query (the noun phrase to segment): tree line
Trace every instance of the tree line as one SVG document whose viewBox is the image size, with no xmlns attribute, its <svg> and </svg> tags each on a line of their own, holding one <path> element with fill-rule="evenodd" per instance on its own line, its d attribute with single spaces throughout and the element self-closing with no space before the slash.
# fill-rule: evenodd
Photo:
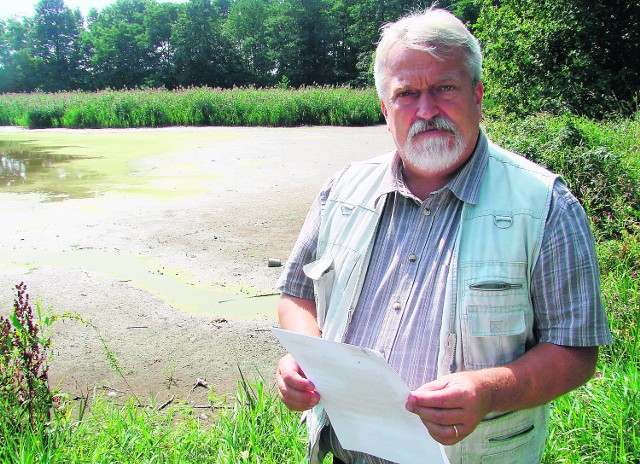
<svg viewBox="0 0 640 464">
<path fill-rule="evenodd" d="M 93 8 L 84 19 L 79 10 L 72 10 L 61 0 L 39 0 L 32 18 L 13 18 L 0 24 L 0 91 L 8 92 L 77 90 L 118 89 L 144 86 L 169 88 L 199 86 L 221 87 L 244 86 L 304 85 L 369 84 L 368 70 L 380 25 L 397 17 L 415 6 L 415 0 L 365 1 L 341 0 L 191 0 L 186 3 L 159 2 L 155 0 L 119 0 L 99 11 Z"/>
<path fill-rule="evenodd" d="M 325 85 L 371 86 L 373 54 L 381 25 L 422 6 L 415 0 L 190 0 L 185 3 L 159 2 L 155 0 L 119 0 L 101 10 L 92 9 L 85 18 L 78 9 L 72 10 L 61 0 L 39 0 L 32 17 L 0 21 L 0 93 L 15 92 L 117 89 L 148 87 L 163 88 L 255 86 L 259 87 Z M 480 38 L 485 56 L 487 96 L 513 111 L 523 113 L 539 110 L 568 111 L 600 117 L 612 111 L 632 112 L 640 89 L 640 1 L 604 0 L 595 4 L 589 0 L 438 0 L 438 7 L 450 9 Z"/>
</svg>

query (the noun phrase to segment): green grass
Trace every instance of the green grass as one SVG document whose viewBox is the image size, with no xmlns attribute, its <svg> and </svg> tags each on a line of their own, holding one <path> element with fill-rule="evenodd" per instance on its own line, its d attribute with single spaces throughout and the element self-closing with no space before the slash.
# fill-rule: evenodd
<svg viewBox="0 0 640 464">
<path fill-rule="evenodd" d="M 383 122 L 378 100 L 374 89 L 355 89 L 343 87 L 309 87 L 296 90 L 280 89 L 235 88 L 229 90 L 205 88 L 193 88 L 171 91 L 152 89 L 123 91 L 77 92 L 14 94 L 0 94 L 0 125 L 13 125 L 34 128 L 126 128 L 180 126 L 280 126 L 319 125 L 354 126 L 372 125 Z"/>
<path fill-rule="evenodd" d="M 186 405 L 177 405 L 162 411 L 140 406 L 132 400 L 120 407 L 104 397 L 94 398 L 88 411 L 80 420 L 72 419 L 70 413 L 59 415 L 50 426 L 43 426 L 36 430 L 29 429 L 18 432 L 10 423 L 0 420 L 0 433 L 7 439 L 0 452 L 0 462 L 23 463 L 112 463 L 116 462 L 139 463 L 238 463 L 242 462 L 272 464 L 303 461 L 306 439 L 304 431 L 299 427 L 299 415 L 288 411 L 261 378 L 254 383 L 241 382 L 235 400 L 221 404 L 208 410 L 194 409 Z"/>
<path fill-rule="evenodd" d="M 546 463 L 638 463 L 640 456 L 640 343 L 640 244 L 638 236 L 624 234 L 621 240 L 599 243 L 598 250 L 601 264 L 603 297 L 607 307 L 610 325 L 615 341 L 613 345 L 602 348 L 596 376 L 585 386 L 560 398 L 553 402 L 550 438 L 547 444 Z"/>
</svg>

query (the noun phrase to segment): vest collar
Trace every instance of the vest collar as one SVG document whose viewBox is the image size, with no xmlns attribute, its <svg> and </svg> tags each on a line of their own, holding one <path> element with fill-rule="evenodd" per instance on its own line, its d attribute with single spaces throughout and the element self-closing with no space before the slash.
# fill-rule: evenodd
<svg viewBox="0 0 640 464">
<path fill-rule="evenodd" d="M 460 200 L 474 205 L 478 203 L 478 199 L 481 181 L 488 163 L 488 140 L 486 135 L 481 129 L 476 146 L 470 158 L 449 183 L 443 188 L 448 188 Z"/>
</svg>

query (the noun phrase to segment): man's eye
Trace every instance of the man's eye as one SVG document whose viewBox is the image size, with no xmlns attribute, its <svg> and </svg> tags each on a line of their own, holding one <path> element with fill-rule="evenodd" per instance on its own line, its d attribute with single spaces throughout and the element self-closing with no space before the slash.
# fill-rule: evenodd
<svg viewBox="0 0 640 464">
<path fill-rule="evenodd" d="M 456 88 L 452 85 L 444 85 L 440 87 L 441 92 L 442 91 L 451 91 L 455 89 Z"/>
<path fill-rule="evenodd" d="M 411 96 L 415 93 L 409 90 L 407 90 L 405 91 L 400 92 L 397 94 L 397 98 L 399 98 Z"/>
</svg>

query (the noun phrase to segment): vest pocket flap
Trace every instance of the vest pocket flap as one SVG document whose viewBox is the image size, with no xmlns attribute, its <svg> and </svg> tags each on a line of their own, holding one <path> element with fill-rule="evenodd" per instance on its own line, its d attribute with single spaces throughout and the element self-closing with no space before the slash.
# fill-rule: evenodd
<svg viewBox="0 0 640 464">
<path fill-rule="evenodd" d="M 477 337 L 504 336 L 510 336 L 524 333 L 526 329 L 525 318 L 525 307 L 498 307 L 476 306 L 468 306 L 468 323 L 470 335 Z"/>
<path fill-rule="evenodd" d="M 320 259 L 307 264 L 302 268 L 306 276 L 313 280 L 318 280 L 327 272 L 333 269 L 334 260 L 332 256 L 325 256 Z"/>
</svg>

